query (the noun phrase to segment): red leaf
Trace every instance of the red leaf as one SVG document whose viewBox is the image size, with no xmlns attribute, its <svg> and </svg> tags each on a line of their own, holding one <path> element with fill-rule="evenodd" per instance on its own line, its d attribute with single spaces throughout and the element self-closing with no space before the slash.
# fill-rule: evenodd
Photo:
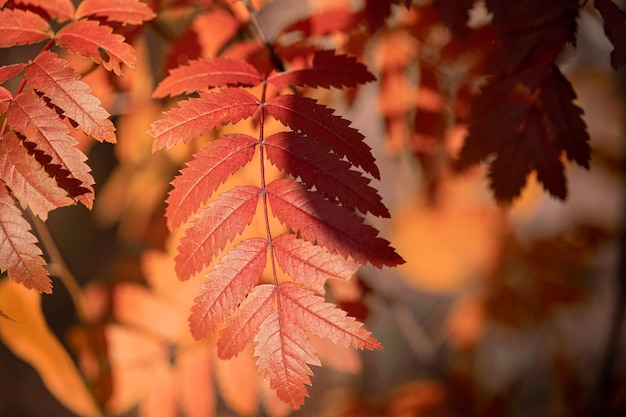
<svg viewBox="0 0 626 417">
<path fill-rule="evenodd" d="M 134 50 L 131 46 L 124 42 L 124 37 L 120 35 L 112 33 L 112 28 L 105 25 L 101 25 L 96 21 L 86 19 L 82 19 L 70 23 L 62 28 L 57 34 L 56 39 L 57 45 L 67 48 L 70 51 L 92 59 L 95 63 L 100 64 L 106 69 L 110 71 L 114 71 L 117 75 L 123 75 L 120 67 L 121 63 L 124 63 L 134 70 L 136 63 L 136 54 Z"/>
<path fill-rule="evenodd" d="M 310 291 L 295 283 L 289 282 L 279 284 L 278 291 L 279 295 L 278 308 L 280 313 L 285 315 L 288 320 L 292 321 L 300 327 L 323 339 L 327 339 L 337 344 L 358 349 L 382 349 L 380 343 L 373 338 L 370 332 L 363 328 L 362 324 L 352 317 L 347 316 L 346 312 L 338 308 L 334 304 L 325 302 L 324 298 Z"/>
<path fill-rule="evenodd" d="M 200 97 L 179 102 L 180 107 L 171 109 L 166 112 L 163 119 L 155 121 L 151 126 L 150 133 L 155 139 L 153 146 L 153 152 L 164 147 L 169 149 L 181 141 L 187 143 L 192 139 L 228 123 L 235 123 L 240 120 L 251 116 L 259 106 L 259 100 L 247 91 L 227 88 L 222 90 L 202 93 Z"/>
<path fill-rule="evenodd" d="M 511 77 L 505 80 L 487 85 L 480 96 L 476 97 L 471 107 L 469 133 L 462 147 L 458 163 L 459 167 L 463 168 L 479 162 L 498 150 L 503 142 L 509 138 L 515 136 L 527 113 L 533 104 L 528 95 L 522 94 L 517 88 L 517 81 Z"/>
<path fill-rule="evenodd" d="M 36 245 L 37 239 L 32 235 L 29 223 L 21 216 L 21 212 L 14 204 L 4 185 L 0 184 L 0 271 L 7 271 L 9 277 L 22 284 L 27 288 L 47 293 L 52 293 L 52 287 L 40 248 Z M 0 161 L 4 157 L 0 155 Z"/>
<path fill-rule="evenodd" d="M 69 134 L 69 130 L 63 122 L 59 120 L 55 112 L 46 106 L 43 101 L 30 92 L 24 92 L 17 95 L 7 114 L 7 119 L 12 129 L 22 134 L 35 148 L 35 153 L 39 152 L 45 155 L 45 163 L 39 156 L 38 161 L 45 167 L 48 174 L 55 178 L 58 185 L 64 189 L 73 197 L 79 196 L 80 200 L 90 209 L 93 203 L 93 178 L 90 173 L 90 168 L 85 162 L 88 158 L 76 147 L 77 141 Z"/>
<path fill-rule="evenodd" d="M 338 88 L 349 87 L 353 88 L 359 84 L 363 84 L 375 80 L 375 76 L 367 70 L 366 66 L 358 62 L 355 58 L 344 55 L 335 55 L 334 51 L 329 50 L 315 52 L 311 67 L 303 69 L 288 71 L 272 75 L 268 79 L 269 82 L 278 87 L 297 86 L 321 87 L 326 88 L 334 87 Z"/>
<path fill-rule="evenodd" d="M 109 118 L 108 112 L 100 106 L 100 101 L 94 96 L 90 94 L 91 88 L 85 83 L 79 80 L 79 75 L 69 66 L 68 62 L 49 51 L 42 51 L 24 71 L 24 75 L 31 86 L 42 93 L 51 100 L 53 104 L 63 110 L 65 115 L 77 123 L 84 132 L 99 141 L 104 141 L 112 143 L 116 143 L 115 128 Z"/>
<path fill-rule="evenodd" d="M 0 11 L 0 32 L 2 35 L 0 38 L 0 47 L 11 47 L 17 45 L 21 45 L 35 43 L 50 38 L 53 33 L 47 21 L 38 15 L 28 11 L 7 9 L 4 9 Z"/>
<path fill-rule="evenodd" d="M 201 59 L 190 61 L 186 64 L 170 71 L 169 75 L 163 80 L 158 85 L 152 96 L 155 98 L 160 98 L 199 91 L 202 91 L 210 88 L 237 85 L 253 86 L 259 84 L 262 80 L 261 76 L 253 66 L 244 61 L 216 57 L 209 60 Z"/>
<path fill-rule="evenodd" d="M 76 19 L 86 16 L 93 16 L 104 17 L 107 21 L 118 22 L 123 24 L 138 25 L 146 21 L 152 20 L 156 15 L 147 3 L 137 0 L 84 0 L 79 5 L 76 11 Z"/>
<path fill-rule="evenodd" d="M 178 249 L 178 254 L 175 259 L 177 276 L 182 280 L 186 280 L 209 264 L 221 249 L 225 247 L 226 243 L 241 233 L 251 221 L 255 213 L 260 189 L 255 186 L 240 186 L 223 194 L 207 207 L 199 212 L 182 239 Z"/>
<path fill-rule="evenodd" d="M 7 110 L 13 98 L 11 92 L 3 87 L 0 86 L 0 114 L 4 114 Z"/>
<path fill-rule="evenodd" d="M 26 67 L 27 63 L 20 63 L 12 65 L 7 65 L 0 68 L 0 84 L 1 84 L 17 75 Z"/>
<path fill-rule="evenodd" d="M 327 201 L 318 193 L 305 190 L 302 185 L 292 179 L 279 179 L 271 183 L 266 187 L 271 207 L 273 212 L 279 220 L 311 242 L 316 242 L 333 252 L 338 252 L 345 257 L 351 256 L 358 263 L 365 265 L 368 261 L 373 265 L 379 268 L 385 265 L 394 266 L 405 262 L 385 240 L 377 236 L 377 229 L 363 223 L 363 219 L 354 215 L 350 210 Z"/>
<path fill-rule="evenodd" d="M 261 276 L 266 264 L 266 258 L 267 240 L 261 238 L 245 239 L 222 258 L 222 262 L 206 275 L 207 281 L 200 286 L 201 295 L 196 298 L 189 321 L 192 335 L 198 340 L 214 333 L 253 288 Z"/>
<path fill-rule="evenodd" d="M 609 0 L 595 0 L 594 5 L 601 15 L 604 21 L 604 30 L 606 35 L 613 45 L 614 49 L 611 53 L 611 65 L 616 71 L 626 63 L 626 13 L 619 8 L 615 3 Z"/>
<path fill-rule="evenodd" d="M 19 139 L 11 131 L 0 139 L 0 177 L 24 207 L 29 207 L 33 213 L 45 221 L 49 212 L 56 208 L 73 204 L 73 200 L 66 196 L 66 192 L 57 186 L 56 182 L 52 179 L 27 151 L 22 145 Z"/>
<path fill-rule="evenodd" d="M 363 142 L 364 137 L 355 129 L 350 127 L 349 121 L 333 114 L 333 110 L 317 103 L 313 99 L 295 95 L 285 95 L 272 98 L 265 105 L 270 115 L 292 129 L 301 132 L 330 147 L 340 156 L 344 156 L 353 164 L 361 167 L 379 180 L 380 175 L 370 148 L 367 144 Z"/>
<path fill-rule="evenodd" d="M 283 319 L 281 311 L 273 311 L 260 326 L 254 340 L 257 344 L 254 353 L 258 358 L 257 363 L 259 370 L 264 373 L 264 377 L 270 381 L 270 388 L 276 390 L 278 397 L 293 409 L 299 409 L 308 395 L 305 385 L 311 385 L 310 378 L 313 374 L 308 365 L 321 366 L 321 363 L 305 332 L 294 322 Z"/>
<path fill-rule="evenodd" d="M 218 351 L 218 356 L 222 359 L 229 359 L 238 354 L 250 343 L 251 343 L 261 324 L 273 312 L 275 302 L 274 297 L 276 290 L 274 285 L 264 284 L 255 286 L 228 321 L 226 326 L 221 330 L 217 345 Z"/>
<path fill-rule="evenodd" d="M 526 182 L 527 176 L 534 168 L 537 172 L 537 178 L 552 195 L 560 199 L 565 199 L 567 194 L 566 183 L 563 165 L 559 158 L 559 153 L 548 138 L 545 125 L 538 110 L 534 107 L 528 114 L 524 128 L 522 132 L 502 144 L 496 159 L 491 163 L 489 175 L 491 179 L 490 185 L 499 201 L 508 204 L 519 195 Z"/>
<path fill-rule="evenodd" d="M 548 131 L 543 120 L 541 112 L 534 108 L 530 113 L 527 121 L 526 128 L 521 139 L 525 145 L 529 150 L 530 164 L 537 170 L 537 179 L 543 184 L 545 189 L 553 196 L 563 200 L 567 197 L 566 179 L 564 173 L 564 166 L 560 159 L 560 150 L 555 148 L 554 144 L 548 136 Z"/>
<path fill-rule="evenodd" d="M 348 347 L 372 349 L 381 349 L 381 346 L 360 323 L 330 303 L 326 303 L 323 298 L 297 284 L 286 282 L 279 284 L 277 292 L 277 310 L 271 313 L 260 326 L 254 340 L 257 344 L 254 355 L 258 357 L 258 369 L 265 372 L 265 378 L 270 381 L 270 387 L 276 390 L 279 397 L 294 409 L 298 409 L 302 405 L 307 394 L 305 384 L 310 384 L 311 371 L 307 364 L 320 366 L 320 362 L 305 332 L 308 331 L 317 336 Z"/>
<path fill-rule="evenodd" d="M 172 182 L 173 188 L 168 197 L 167 202 L 166 216 L 168 220 L 168 227 L 172 230 L 180 226 L 189 216 L 197 211 L 200 206 L 206 202 L 217 188 L 231 175 L 253 159 L 255 146 L 258 141 L 250 136 L 242 134 L 225 135 L 220 139 L 212 141 L 209 145 L 194 155 L 194 159 L 190 162 Z"/>
<path fill-rule="evenodd" d="M 551 126 L 551 136 L 556 146 L 566 151 L 568 159 L 575 161 L 582 166 L 588 168 L 591 151 L 588 143 L 590 139 L 584 122 L 582 118 L 583 110 L 572 102 L 576 99 L 576 94 L 570 83 L 555 64 L 541 88 L 541 101 L 545 116 Z"/>
<path fill-rule="evenodd" d="M 280 132 L 265 139 L 264 143 L 268 158 L 274 165 L 296 177 L 300 177 L 309 188 L 313 186 L 331 200 L 337 200 L 350 209 L 358 208 L 362 213 L 371 212 L 374 216 L 389 217 L 389 213 L 377 191 L 368 185 L 370 180 L 357 171 L 350 169 L 351 165 L 332 152 L 329 148 L 314 141 L 297 132 Z"/>
<path fill-rule="evenodd" d="M 313 289 L 323 295 L 325 291 L 324 286 L 327 279 L 333 278 L 348 280 L 358 271 L 359 265 L 332 254 L 320 246 L 314 245 L 303 239 L 298 239 L 292 234 L 282 234 L 272 239 L 272 246 L 279 266 L 294 280 Z"/>
<path fill-rule="evenodd" d="M 42 9 L 46 12 L 53 18 L 59 17 L 62 20 L 72 19 L 75 9 L 71 0 L 14 0 L 14 4 L 20 4 Z"/>
</svg>

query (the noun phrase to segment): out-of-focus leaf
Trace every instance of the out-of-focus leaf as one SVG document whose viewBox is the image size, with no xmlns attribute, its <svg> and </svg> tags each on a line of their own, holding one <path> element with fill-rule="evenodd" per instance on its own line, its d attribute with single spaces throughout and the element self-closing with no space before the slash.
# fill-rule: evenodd
<svg viewBox="0 0 626 417">
<path fill-rule="evenodd" d="M 40 294 L 34 291 L 30 291 L 18 284 L 3 278 L 0 282 L 0 306 L 16 321 L 0 320 L 0 339 L 14 354 L 35 368 L 46 386 L 55 397 L 72 412 L 80 416 L 95 417 L 102 415 L 94 402 L 69 354 L 47 325 L 40 306 Z"/>
</svg>

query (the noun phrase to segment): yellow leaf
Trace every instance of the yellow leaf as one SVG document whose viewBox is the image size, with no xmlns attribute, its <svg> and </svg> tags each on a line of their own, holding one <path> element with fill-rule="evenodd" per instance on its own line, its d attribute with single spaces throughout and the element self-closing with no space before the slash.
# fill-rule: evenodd
<svg viewBox="0 0 626 417">
<path fill-rule="evenodd" d="M 58 339 L 49 328 L 44 318 L 40 303 L 41 295 L 5 278 L 0 281 L 0 304 L 6 313 L 16 321 L 0 320 L 0 339 L 14 354 L 32 366 L 39 374 L 49 391 L 65 406 L 70 410 L 80 416 L 94 417 L 102 415 L 90 394 L 75 364 Z"/>
</svg>

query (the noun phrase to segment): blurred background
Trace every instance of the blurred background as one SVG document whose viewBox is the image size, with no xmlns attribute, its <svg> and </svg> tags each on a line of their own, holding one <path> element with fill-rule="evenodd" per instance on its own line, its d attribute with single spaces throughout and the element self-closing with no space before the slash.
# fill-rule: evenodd
<svg viewBox="0 0 626 417">
<path fill-rule="evenodd" d="M 216 359 L 211 340 L 195 343 L 187 333 L 187 312 L 201 279 L 179 283 L 170 264 L 177 236 L 169 236 L 164 223 L 164 201 L 171 179 L 200 143 L 152 155 L 148 125 L 159 117 L 163 104 L 150 99 L 151 91 L 162 75 L 160 70 L 198 54 L 210 55 L 214 40 L 207 40 L 203 25 L 219 21 L 228 33 L 228 20 L 245 10 L 212 9 L 200 15 L 172 8 L 167 18 L 177 22 L 179 43 L 199 47 L 201 52 L 181 49 L 190 56 L 177 58 L 149 29 L 141 36 L 128 32 L 139 55 L 138 71 L 114 82 L 98 70 L 84 77 L 116 119 L 119 145 L 83 143 L 96 183 L 96 207 L 90 212 L 80 205 L 54 211 L 46 224 L 80 286 L 79 319 L 72 296 L 61 282 L 54 280 L 54 294 L 40 298 L 45 321 L 74 361 L 107 415 L 182 416 L 209 410 L 220 416 L 252 415 L 337 416 L 621 416 L 626 414 L 626 368 L 624 314 L 626 287 L 624 225 L 625 198 L 626 72 L 611 69 L 608 57 L 612 49 L 596 11 L 585 6 L 578 21 L 578 46 L 564 51 L 558 62 L 575 89 L 591 139 L 591 170 L 567 164 L 568 199 L 561 202 L 547 195 L 532 175 L 521 195 L 509 208 L 495 203 L 483 165 L 458 173 L 449 167 L 467 131 L 461 115 L 467 114 L 467 102 L 456 94 L 454 73 L 472 60 L 459 54 L 459 63 L 433 60 L 451 38 L 442 25 L 434 25 L 425 38 L 410 37 L 403 28 L 427 16 L 428 1 L 409 10 L 393 5 L 389 25 L 368 39 L 346 29 L 319 36 L 336 48 L 358 52 L 379 80 L 347 95 L 345 91 L 310 93 L 333 106 L 365 135 L 379 163 L 382 180 L 374 183 L 392 214 L 392 219 L 367 218 L 407 261 L 396 269 L 363 268 L 349 284 L 329 283 L 331 297 L 352 315 L 360 318 L 385 348 L 381 351 L 356 353 L 318 344 L 323 366 L 316 369 L 305 407 L 292 413 L 274 399 L 255 372 L 250 352 L 226 364 Z M 36 371 L 0 343 L 0 417 L 75 416 L 49 391 Z M 267 32 L 307 15 L 345 6 L 343 2 L 311 2 L 289 15 L 267 6 L 258 16 Z M 0 64 L 14 63 L 35 52 L 37 47 L 3 53 Z M 433 90 L 431 74 L 450 75 Z M 77 60 L 75 65 L 86 69 L 90 64 Z M 233 47 L 226 54 L 243 55 Z M 489 19 L 478 11 L 473 18 Z"/>
</svg>

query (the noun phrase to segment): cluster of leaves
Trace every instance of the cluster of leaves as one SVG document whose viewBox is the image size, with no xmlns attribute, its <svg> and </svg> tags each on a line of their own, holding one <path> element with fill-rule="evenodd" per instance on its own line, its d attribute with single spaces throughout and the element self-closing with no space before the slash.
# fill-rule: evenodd
<svg viewBox="0 0 626 417">
<path fill-rule="evenodd" d="M 575 0 L 510 2 L 491 0 L 485 2 L 437 0 L 423 6 L 407 0 L 366 0 L 356 7 L 348 0 L 306 2 L 290 0 L 232 2 L 228 0 L 178 1 L 84 0 L 76 8 L 70 0 L 0 0 L 0 48 L 34 45 L 32 59 L 0 67 L 0 270 L 28 288 L 47 293 L 52 289 L 44 258 L 24 214 L 30 209 L 33 221 L 45 220 L 51 210 L 79 202 L 91 210 L 94 203 L 94 181 L 78 139 L 87 136 L 102 142 L 116 143 L 116 131 L 109 114 L 69 62 L 69 54 L 80 55 L 119 77 L 123 64 L 134 69 L 138 55 L 131 45 L 148 20 L 156 20 L 154 28 L 171 43 L 163 65 L 173 70 L 157 86 L 152 97 L 169 106 L 175 97 L 178 104 L 150 125 L 154 151 L 192 145 L 198 151 L 173 181 L 165 214 L 172 236 L 181 236 L 175 260 L 175 272 L 182 281 L 204 272 L 207 276 L 188 318 L 192 336 L 201 340 L 219 332 L 217 354 L 222 359 L 232 358 L 254 341 L 258 366 L 282 400 L 295 409 L 303 404 L 312 373 L 309 365 L 321 364 L 309 335 L 317 336 L 348 347 L 378 350 L 381 346 L 360 323 L 324 298 L 328 278 L 349 279 L 361 265 L 395 266 L 405 262 L 375 228 L 365 223 L 362 215 L 387 218 L 391 215 L 370 180 L 381 176 L 365 138 L 331 107 L 311 98 L 322 89 L 350 90 L 376 78 L 359 60 L 365 60 L 373 42 L 379 59 L 380 85 L 379 101 L 390 149 L 398 150 L 407 145 L 418 156 L 433 187 L 442 171 L 487 162 L 495 199 L 508 204 L 518 196 L 532 170 L 550 195 L 566 199 L 565 159 L 588 168 L 590 156 L 589 138 L 573 88 L 556 63 L 567 44 L 576 44 L 576 21 L 586 4 Z M 593 3 L 604 21 L 606 34 L 615 46 L 610 62 L 615 69 L 623 67 L 626 57 L 626 16 L 611 0 L 597 0 Z M 483 6 L 490 17 L 478 26 L 468 26 L 469 11 Z M 232 187 L 229 179 L 253 166 L 253 179 Z M 287 15 L 270 35 L 261 18 Z M 217 138 L 207 143 L 198 137 L 209 135 L 231 123 L 236 133 L 216 133 Z M 454 134 L 468 129 L 460 153 L 453 149 Z M 255 218 L 264 226 L 262 235 L 246 234 Z M 167 28 L 163 24 L 171 17 L 184 15 L 188 25 L 181 31 L 179 19 Z M 246 122 L 256 131 L 239 128 Z M 267 173 L 275 168 L 278 179 Z M 115 330 L 108 341 L 114 346 Z"/>
<path fill-rule="evenodd" d="M 292 231 L 277 235 L 266 221 L 267 236 L 244 239 L 221 258 L 221 262 L 209 274 L 190 316 L 191 332 L 197 339 L 215 333 L 226 321 L 218 342 L 218 355 L 225 360 L 233 356 L 254 340 L 257 344 L 255 354 L 259 359 L 258 365 L 283 400 L 296 409 L 303 403 L 310 374 L 307 364 L 320 364 L 305 332 L 352 347 L 373 349 L 381 347 L 358 322 L 322 298 L 327 278 L 349 279 L 360 264 L 370 263 L 377 267 L 398 265 L 404 261 L 354 210 L 388 218 L 389 213 L 367 178 L 351 166 L 360 167 L 377 178 L 379 173 L 370 150 L 359 133 L 331 109 L 299 94 L 280 94 L 290 86 L 341 88 L 373 80 L 373 75 L 353 59 L 330 51 L 317 51 L 306 68 L 273 73 L 263 78 L 253 66 L 243 62 L 221 58 L 194 60 L 172 71 L 159 85 L 154 93 L 155 97 L 200 92 L 200 96 L 179 102 L 179 107 L 168 110 L 163 119 L 153 123 L 154 149 L 169 148 L 220 126 L 258 114 L 259 133 L 257 137 L 236 133 L 223 136 L 201 150 L 174 181 L 166 212 L 169 227 L 174 230 L 194 215 L 178 249 L 176 272 L 181 279 L 187 279 L 212 263 L 221 250 L 251 222 L 261 201 L 264 219 L 268 218 L 269 210 Z M 222 182 L 252 160 L 257 148 L 260 157 L 259 172 L 260 185 L 242 185 L 221 194 L 218 199 L 203 207 Z M 266 182 L 265 158 L 291 177 Z M 275 119 L 292 130 L 266 134 L 266 117 Z M 269 251 L 272 284 L 260 283 Z M 277 266 L 292 278 L 293 282 L 278 282 Z M 261 85 L 260 98 L 243 88 Z"/>
<path fill-rule="evenodd" d="M 582 109 L 575 103 L 576 95 L 569 81 L 562 73 L 557 62 L 567 45 L 576 45 L 577 20 L 586 3 L 573 0 L 552 2 L 547 10 L 541 1 L 514 3 L 495 1 L 484 2 L 489 18 L 468 26 L 470 11 L 477 3 L 472 0 L 452 3 L 444 0 L 436 0 L 406 17 L 396 28 L 407 40 L 394 37 L 394 32 L 389 33 L 390 42 L 404 42 L 413 55 L 392 56 L 390 51 L 384 62 L 382 82 L 388 81 L 403 92 L 404 102 L 385 98 L 398 96 L 388 91 L 381 99 L 392 145 L 397 147 L 398 137 L 411 136 L 410 145 L 423 163 L 429 178 L 448 165 L 460 171 L 481 162 L 487 162 L 489 181 L 496 200 L 508 205 L 520 194 L 530 173 L 534 171 L 539 181 L 552 196 L 562 200 L 568 197 L 563 156 L 568 160 L 588 169 L 591 151 Z M 611 0 L 594 1 L 595 7 L 604 21 L 606 34 L 615 47 L 609 60 L 614 69 L 620 69 L 625 63 L 624 24 L 626 16 Z M 467 133 L 460 151 L 448 144 L 454 123 L 467 124 Z M 411 66 L 416 60 L 419 64 L 420 80 L 418 87 L 410 88 Z M 447 40 L 436 36 L 443 23 L 450 29 L 451 35 Z M 452 69 L 457 74 L 452 81 L 441 69 Z M 455 120 L 451 126 L 449 108 L 453 109 Z M 406 132 L 407 118 L 413 126 Z M 478 95 L 470 93 L 477 88 L 481 91 Z M 442 158 L 449 163 L 441 165 Z M 450 91 L 451 80 L 455 87 Z"/>
<path fill-rule="evenodd" d="M 45 42 L 33 60 L 0 67 L 0 83 L 4 83 L 22 75 L 22 79 L 14 92 L 0 86 L 0 112 L 3 116 L 0 145 L 0 214 L 0 270 L 8 272 L 9 277 L 37 291 L 49 293 L 52 287 L 42 254 L 23 214 L 15 204 L 15 200 L 43 221 L 51 210 L 78 202 L 92 209 L 94 198 L 93 181 L 86 156 L 77 146 L 77 141 L 72 135 L 77 130 L 101 142 L 116 143 L 115 128 L 108 113 L 91 93 L 91 89 L 60 53 L 69 52 L 89 58 L 96 64 L 121 76 L 121 63 L 134 69 L 136 60 L 134 49 L 105 22 L 117 22 L 125 24 L 138 24 L 155 16 L 147 5 L 138 1 L 84 1 L 76 9 L 70 0 L 60 0 L 52 2 L 30 1 L 0 2 L 0 31 L 3 35 L 0 46 L 4 48 Z M 54 31 L 49 19 L 56 19 L 61 26 Z"/>
</svg>

